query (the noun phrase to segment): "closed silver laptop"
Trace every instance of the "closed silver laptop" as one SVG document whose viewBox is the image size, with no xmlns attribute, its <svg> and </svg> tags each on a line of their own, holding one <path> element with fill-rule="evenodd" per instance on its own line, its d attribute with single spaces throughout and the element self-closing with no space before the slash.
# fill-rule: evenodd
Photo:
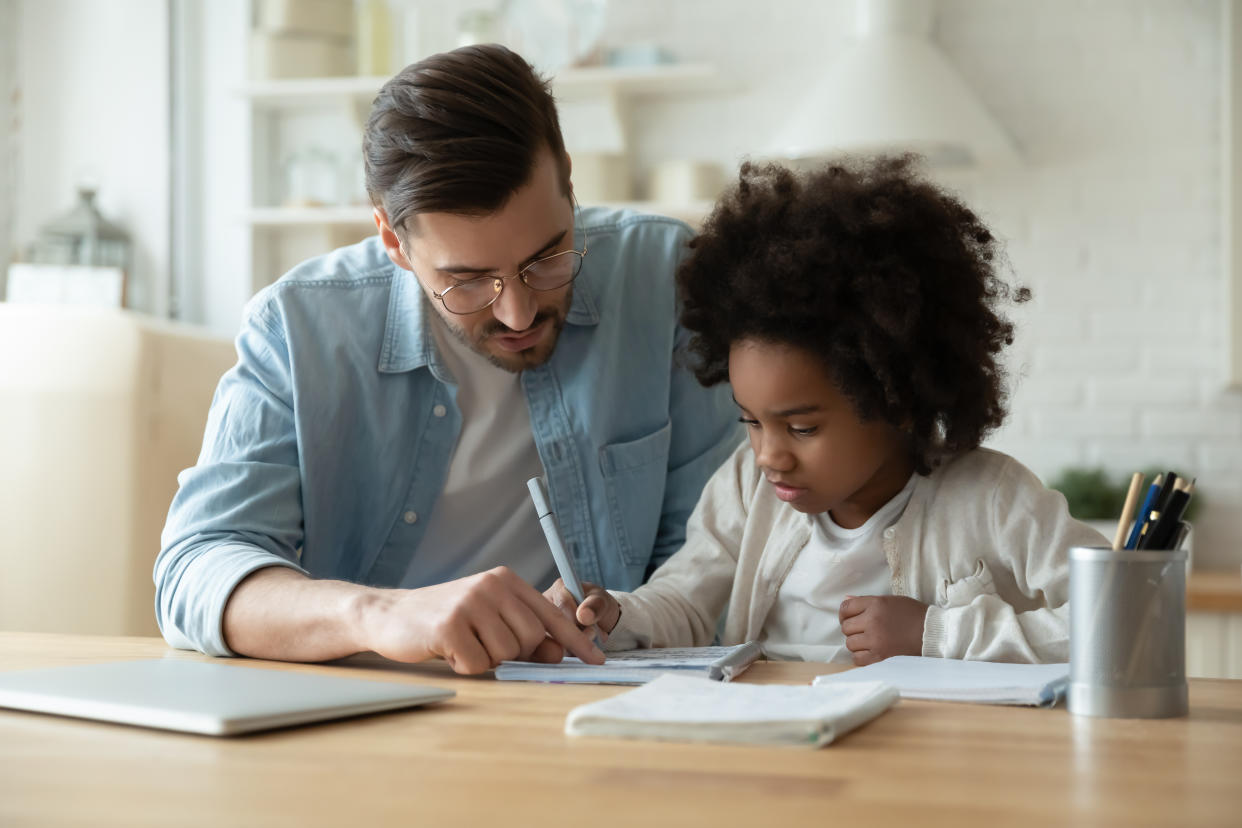
<svg viewBox="0 0 1242 828">
<path fill-rule="evenodd" d="M 451 698 L 455 691 L 401 682 L 389 682 L 243 666 L 227 662 L 206 662 L 170 658 L 0 672 L 0 707 L 211 735 L 231 735 L 421 705 Z"/>
</svg>

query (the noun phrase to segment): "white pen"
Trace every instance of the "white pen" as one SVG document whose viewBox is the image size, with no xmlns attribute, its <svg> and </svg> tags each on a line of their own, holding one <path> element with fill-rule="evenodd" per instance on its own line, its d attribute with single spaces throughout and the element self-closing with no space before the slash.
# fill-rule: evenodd
<svg viewBox="0 0 1242 828">
<path fill-rule="evenodd" d="M 564 547 L 558 527 L 541 477 L 533 477 L 526 483 L 535 506 L 540 524 L 557 567 L 560 576 L 568 591 L 580 605 L 584 599 L 584 592 Z"/>
</svg>

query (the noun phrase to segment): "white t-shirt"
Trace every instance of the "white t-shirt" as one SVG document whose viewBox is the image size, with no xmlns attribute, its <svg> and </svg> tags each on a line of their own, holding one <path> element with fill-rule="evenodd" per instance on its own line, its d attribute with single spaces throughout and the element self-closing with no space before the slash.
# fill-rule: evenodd
<svg viewBox="0 0 1242 828">
<path fill-rule="evenodd" d="M 837 525 L 827 512 L 813 516 L 814 528 L 811 539 L 795 560 L 778 593 L 776 601 L 762 629 L 761 640 L 768 657 L 798 660 L 853 663 L 840 628 L 838 613 L 840 605 L 846 596 L 891 595 L 891 574 L 883 549 L 883 531 L 899 519 L 914 491 L 915 475 L 911 476 L 904 488 L 860 526 L 854 529 L 845 529 Z"/>
<path fill-rule="evenodd" d="M 533 437 L 528 408 L 518 375 L 495 366 L 460 341 L 434 312 L 429 315 L 440 355 L 457 383 L 456 400 L 462 415 L 462 428 L 451 459 L 444 488 L 431 513 L 428 527 L 401 585 L 413 587 L 473 574 L 504 564 L 538 589 L 548 588 L 555 579 L 555 565 L 528 492 L 526 480 L 544 473 Z"/>
</svg>

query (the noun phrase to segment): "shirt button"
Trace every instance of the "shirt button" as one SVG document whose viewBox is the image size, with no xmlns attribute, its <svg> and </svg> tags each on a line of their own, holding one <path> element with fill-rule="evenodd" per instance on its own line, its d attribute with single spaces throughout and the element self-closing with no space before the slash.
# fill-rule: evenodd
<svg viewBox="0 0 1242 828">
<path fill-rule="evenodd" d="M 445 406 L 441 404 L 434 405 L 433 411 L 434 417 L 441 418 L 445 416 L 447 412 L 447 410 Z"/>
<path fill-rule="evenodd" d="M 892 538 L 895 533 L 895 528 L 889 527 L 884 530 L 883 534 L 885 538 Z"/>
<path fill-rule="evenodd" d="M 403 516 L 403 519 L 406 524 L 414 524 L 418 520 L 418 516 L 416 512 L 411 510 L 412 511 L 406 511 Z"/>
</svg>

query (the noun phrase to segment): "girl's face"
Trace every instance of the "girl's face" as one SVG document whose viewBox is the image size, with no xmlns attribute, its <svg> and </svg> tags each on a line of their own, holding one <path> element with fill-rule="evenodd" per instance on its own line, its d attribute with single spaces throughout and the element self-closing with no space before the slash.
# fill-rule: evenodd
<svg viewBox="0 0 1242 828">
<path fill-rule="evenodd" d="M 909 441 L 903 433 L 884 421 L 860 421 L 853 404 L 836 388 L 823 364 L 807 351 L 796 347 L 747 339 L 734 343 L 730 351 L 729 378 L 759 467 L 779 498 L 803 513 L 829 512 L 836 523 L 845 528 L 857 528 L 904 487 L 914 469 Z"/>
</svg>

